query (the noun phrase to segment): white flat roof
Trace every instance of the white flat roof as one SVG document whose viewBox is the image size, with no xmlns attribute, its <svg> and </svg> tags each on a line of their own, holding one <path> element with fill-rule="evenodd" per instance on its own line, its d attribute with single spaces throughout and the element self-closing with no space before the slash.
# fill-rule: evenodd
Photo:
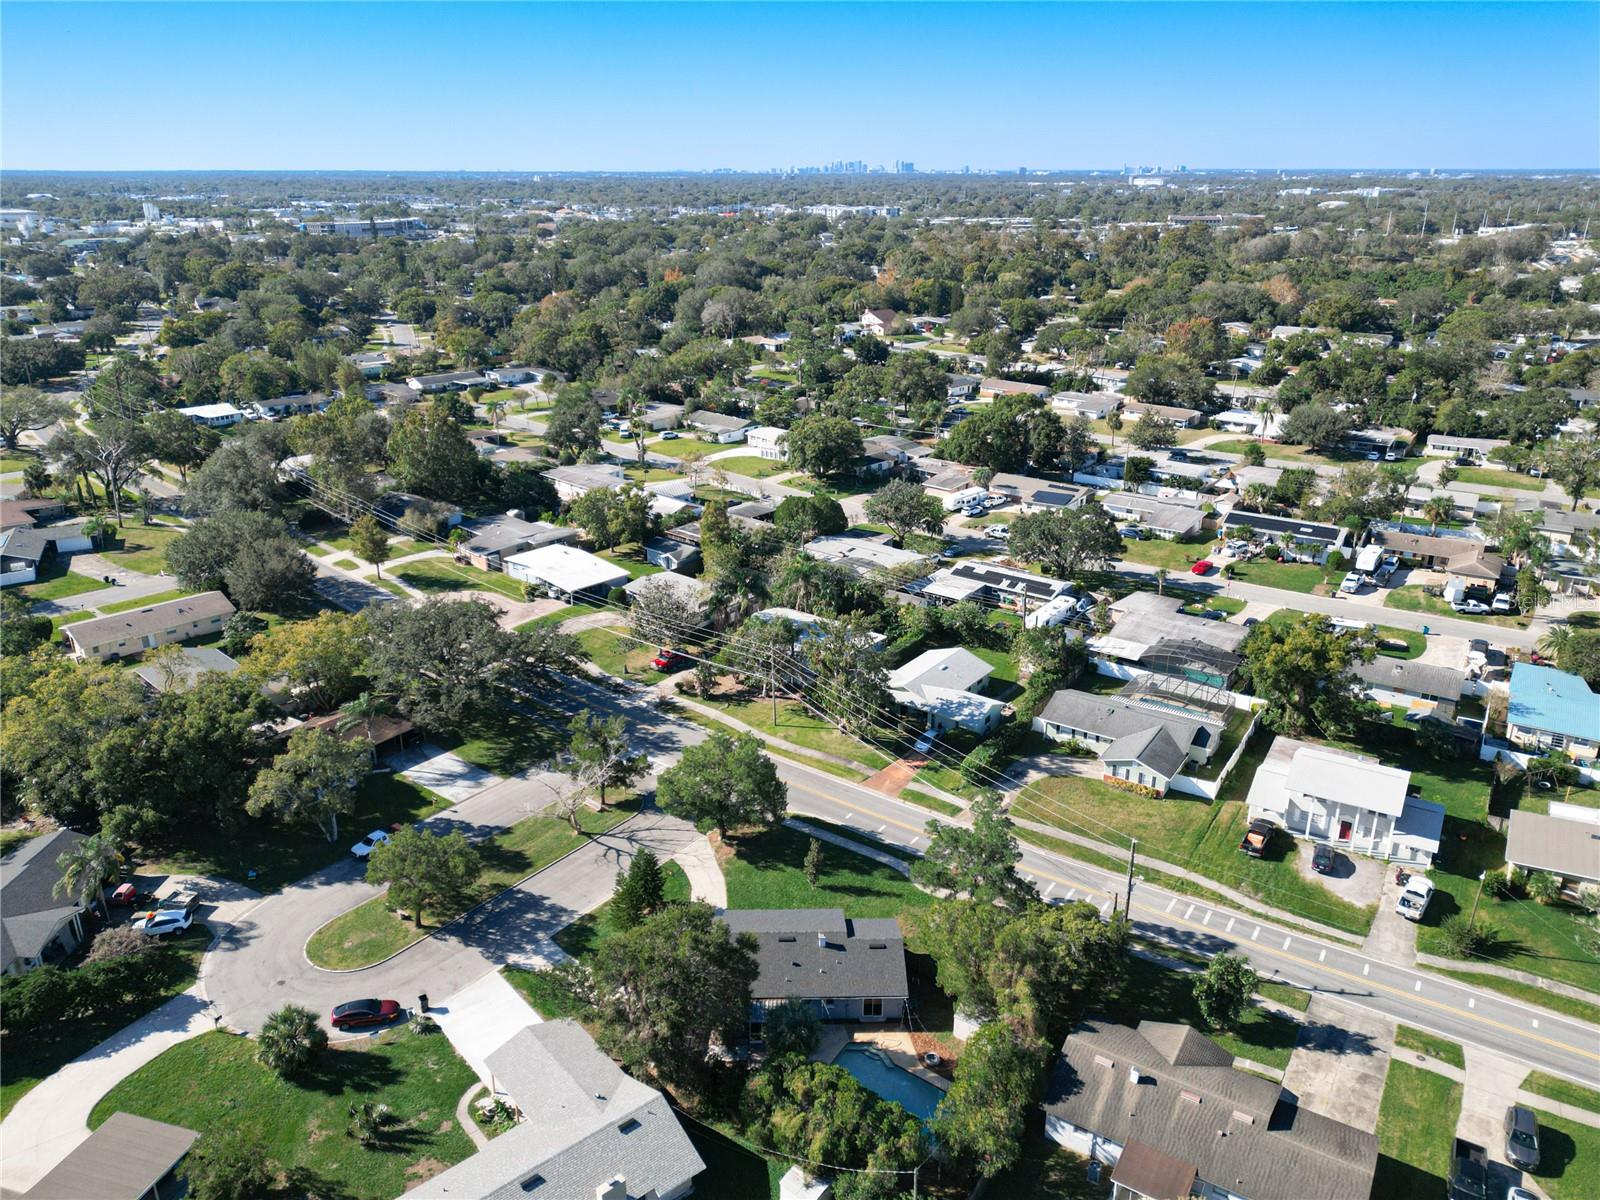
<svg viewBox="0 0 1600 1200">
<path fill-rule="evenodd" d="M 576 592 L 603 586 L 629 578 L 629 572 L 616 564 L 585 551 L 565 544 L 551 544 L 516 554 L 504 560 L 507 566 L 516 565 L 520 574 L 534 577 L 564 592 Z"/>
</svg>

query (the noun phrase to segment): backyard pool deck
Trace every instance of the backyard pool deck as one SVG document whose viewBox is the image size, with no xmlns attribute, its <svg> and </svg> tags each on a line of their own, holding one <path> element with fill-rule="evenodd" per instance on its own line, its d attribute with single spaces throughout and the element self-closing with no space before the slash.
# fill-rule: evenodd
<svg viewBox="0 0 1600 1200">
<path fill-rule="evenodd" d="M 872 1046 L 883 1052 L 893 1065 L 945 1092 L 952 1086 L 952 1080 L 925 1066 L 913 1048 L 912 1034 L 905 1031 L 849 1025 L 824 1025 L 822 1038 L 812 1060 L 832 1064 L 848 1045 Z"/>
</svg>

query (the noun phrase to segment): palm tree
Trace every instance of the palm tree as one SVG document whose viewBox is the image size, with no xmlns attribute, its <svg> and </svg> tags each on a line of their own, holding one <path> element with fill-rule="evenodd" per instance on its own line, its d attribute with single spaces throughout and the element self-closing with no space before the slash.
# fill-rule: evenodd
<svg viewBox="0 0 1600 1200">
<path fill-rule="evenodd" d="M 1558 665 L 1562 662 L 1563 652 L 1570 650 L 1575 632 L 1565 623 L 1558 625 L 1551 625 L 1548 630 L 1537 643 L 1537 647 L 1541 654 L 1553 661 Z"/>
<path fill-rule="evenodd" d="M 258 1036 L 258 1060 L 278 1074 L 286 1077 L 301 1073 L 308 1068 L 328 1042 L 328 1036 L 318 1022 L 316 1015 L 306 1008 L 292 1004 L 286 1004 L 267 1018 Z"/>
<path fill-rule="evenodd" d="M 110 918 L 103 891 L 103 884 L 123 863 L 121 848 L 104 833 L 86 837 L 57 857 L 57 866 L 61 873 L 52 890 L 53 896 L 65 894 L 76 898 L 79 903 L 87 903 L 91 892 L 99 904 L 108 923 Z"/>
<path fill-rule="evenodd" d="M 1450 519 L 1454 512 L 1454 504 L 1448 497 L 1440 495 L 1430 496 L 1423 506 L 1423 516 L 1429 520 L 1431 533 L 1436 533 L 1440 524 Z"/>
<path fill-rule="evenodd" d="M 1164 595 L 1164 588 L 1168 578 L 1169 573 L 1166 568 L 1158 568 L 1154 574 L 1159 597 Z"/>
<path fill-rule="evenodd" d="M 1107 415 L 1105 419 L 1107 427 L 1111 434 L 1111 448 L 1115 450 L 1117 435 L 1122 429 L 1124 423 L 1120 413 L 1113 411 Z"/>
<path fill-rule="evenodd" d="M 389 712 L 389 706 L 385 697 L 365 690 L 359 696 L 340 707 L 336 728 L 341 734 L 360 725 L 368 744 L 370 758 L 375 761 L 376 752 L 372 737 L 372 723 L 375 718 Z"/>
<path fill-rule="evenodd" d="M 492 428 L 497 429 L 499 420 L 506 407 L 506 403 L 503 399 L 495 398 L 485 402 L 484 409 L 491 421 Z"/>
<path fill-rule="evenodd" d="M 49 469 L 43 462 L 33 460 L 28 462 L 23 471 L 23 482 L 29 496 L 34 497 L 43 497 L 53 482 Z"/>
<path fill-rule="evenodd" d="M 1272 417 L 1278 409 L 1278 400 L 1275 395 L 1264 396 L 1257 402 L 1256 411 L 1261 419 L 1258 429 L 1257 442 L 1264 440 L 1266 432 Z"/>
<path fill-rule="evenodd" d="M 1245 488 L 1242 497 L 1254 510 L 1264 512 L 1271 499 L 1271 490 L 1267 485 L 1260 483 L 1252 483 Z"/>
</svg>

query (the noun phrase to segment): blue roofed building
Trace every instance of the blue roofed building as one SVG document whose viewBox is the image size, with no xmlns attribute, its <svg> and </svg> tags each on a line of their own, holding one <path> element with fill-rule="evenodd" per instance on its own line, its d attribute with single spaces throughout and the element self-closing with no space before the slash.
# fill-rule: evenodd
<svg viewBox="0 0 1600 1200">
<path fill-rule="evenodd" d="M 1512 667 L 1507 714 L 1507 737 L 1517 748 L 1536 753 L 1560 751 L 1576 761 L 1593 762 L 1600 751 L 1600 695 L 1591 690 L 1581 677 L 1549 667 L 1519 662 Z"/>
</svg>

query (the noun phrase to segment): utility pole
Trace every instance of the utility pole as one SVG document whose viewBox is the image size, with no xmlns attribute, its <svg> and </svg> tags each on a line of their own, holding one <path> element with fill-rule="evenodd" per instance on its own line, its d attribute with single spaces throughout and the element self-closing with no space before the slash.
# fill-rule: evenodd
<svg viewBox="0 0 1600 1200">
<path fill-rule="evenodd" d="M 1474 903 L 1469 920 L 1469 933 L 1475 928 L 1475 918 L 1487 873 L 1487 870 L 1480 872 L 1479 879 L 1479 885 L 1475 895 Z"/>
<path fill-rule="evenodd" d="M 1131 898 L 1134 885 L 1134 873 L 1137 843 L 1137 838 L 1131 838 L 1130 842 L 1124 906 L 1124 916 L 1131 920 Z"/>
</svg>

